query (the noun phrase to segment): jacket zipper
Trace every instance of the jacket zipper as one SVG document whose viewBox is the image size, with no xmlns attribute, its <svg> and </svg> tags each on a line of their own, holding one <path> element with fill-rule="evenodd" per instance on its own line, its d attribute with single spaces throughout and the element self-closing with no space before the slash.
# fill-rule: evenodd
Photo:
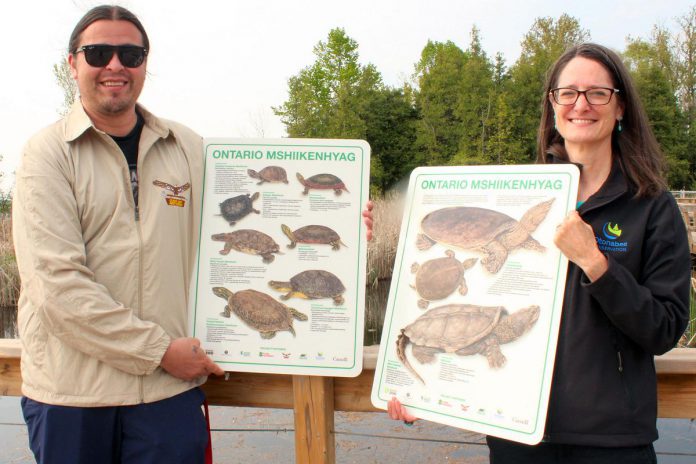
<svg viewBox="0 0 696 464">
<path fill-rule="evenodd" d="M 623 373 L 623 366 L 621 352 L 617 350 L 618 366 L 618 371 L 621 373 Z"/>
<path fill-rule="evenodd" d="M 125 184 L 126 192 L 130 192 L 130 196 L 133 202 L 134 216 L 138 242 L 138 280 L 137 284 L 138 306 L 136 313 L 139 318 L 142 318 L 143 297 L 142 294 L 143 260 L 142 258 L 143 252 L 142 233 L 139 210 L 139 202 L 134 197 L 130 179 L 130 171 L 124 156 L 117 144 L 111 137 L 107 136 L 110 143 L 116 146 L 119 155 L 122 162 L 126 164 L 126 180 Z M 138 391 L 140 403 L 144 403 L 144 383 L 143 376 L 138 376 Z M 140 163 L 140 156 L 138 160 Z"/>
<path fill-rule="evenodd" d="M 136 227 L 138 243 L 138 280 L 137 284 L 138 292 L 138 305 L 137 314 L 138 318 L 142 319 L 143 298 L 143 278 L 144 274 L 143 267 L 143 249 L 142 228 L 140 219 L 139 200 L 134 197 L 133 193 L 130 194 L 133 198 L 134 210 L 134 218 Z M 140 403 L 144 403 L 144 376 L 138 376 L 139 389 Z M 140 175 L 138 171 L 138 183 L 139 181 Z M 137 160 L 140 161 L 140 155 Z M 138 167 L 135 168 L 139 171 Z"/>
</svg>

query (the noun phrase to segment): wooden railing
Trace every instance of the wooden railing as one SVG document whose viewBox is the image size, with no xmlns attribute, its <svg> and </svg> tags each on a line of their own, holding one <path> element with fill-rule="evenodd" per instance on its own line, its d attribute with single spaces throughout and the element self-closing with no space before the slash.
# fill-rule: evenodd
<svg viewBox="0 0 696 464">
<path fill-rule="evenodd" d="M 294 409 L 295 433 L 295 454 L 297 463 L 327 464 L 335 463 L 334 411 L 382 411 L 373 407 L 370 400 L 371 389 L 378 350 L 377 345 L 364 348 L 364 371 L 356 378 L 341 378 L 245 373 L 230 373 L 227 380 L 223 377 L 211 377 L 203 387 L 207 395 L 209 403 L 213 405 Z M 677 348 L 664 355 L 654 358 L 658 375 L 658 416 L 666 418 L 696 418 L 696 349 Z M 21 376 L 19 364 L 21 353 L 19 340 L 0 339 L 0 396 L 20 396 Z"/>
</svg>

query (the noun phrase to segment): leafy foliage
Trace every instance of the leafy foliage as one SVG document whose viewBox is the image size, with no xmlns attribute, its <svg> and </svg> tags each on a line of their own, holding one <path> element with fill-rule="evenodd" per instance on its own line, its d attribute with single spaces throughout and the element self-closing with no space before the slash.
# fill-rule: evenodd
<svg viewBox="0 0 696 464">
<path fill-rule="evenodd" d="M 64 55 L 61 61 L 57 64 L 53 64 L 53 73 L 56 79 L 56 81 L 63 91 L 64 100 L 59 112 L 61 116 L 64 116 L 69 110 L 75 100 L 76 100 L 78 92 L 76 81 L 72 77 L 70 67 L 67 59 L 67 55 Z"/>
<path fill-rule="evenodd" d="M 358 44 L 341 29 L 330 30 L 327 40 L 315 45 L 316 62 L 289 79 L 289 99 L 275 110 L 286 126 L 290 137 L 326 137 L 365 138 L 372 147 L 372 188 L 374 193 L 385 192 L 418 165 L 475 164 L 521 164 L 533 162 L 546 73 L 556 59 L 570 46 L 590 40 L 590 34 L 574 17 L 564 14 L 556 19 L 549 17 L 538 18 L 521 41 L 521 56 L 509 68 L 499 53 L 492 60 L 482 48 L 480 32 L 474 25 L 465 51 L 451 41 L 427 41 L 415 66 L 411 82 L 395 89 L 384 85 L 380 74 L 374 66 L 359 64 Z M 681 30 L 672 36 L 665 28 L 655 27 L 650 38 L 629 38 L 623 55 L 634 77 L 653 128 L 668 160 L 668 183 L 672 188 L 696 189 L 696 6 L 678 20 Z"/>
</svg>

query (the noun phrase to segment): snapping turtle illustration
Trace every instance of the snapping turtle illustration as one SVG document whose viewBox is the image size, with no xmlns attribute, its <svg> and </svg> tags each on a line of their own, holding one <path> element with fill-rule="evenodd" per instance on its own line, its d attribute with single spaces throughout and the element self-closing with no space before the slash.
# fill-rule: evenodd
<svg viewBox="0 0 696 464">
<path fill-rule="evenodd" d="M 303 194 L 307 194 L 310 189 L 329 190 L 334 190 L 336 195 L 340 195 L 344 189 L 347 192 L 349 192 L 342 180 L 335 175 L 326 173 L 318 174 L 306 179 L 299 173 L 296 173 L 297 178 L 301 184 L 305 187 Z"/>
<path fill-rule="evenodd" d="M 500 345 L 514 341 L 531 329 L 539 318 L 540 306 L 533 305 L 519 310 L 512 314 L 508 314 L 504 307 L 491 307 L 463 304 L 451 304 L 428 310 L 403 329 L 397 340 L 397 356 L 402 363 L 421 383 L 426 384 L 409 362 L 406 356 L 406 346 L 413 344 L 412 355 L 421 363 L 427 364 L 435 361 L 435 355 L 439 353 L 454 353 L 461 356 L 480 354 L 486 356 L 491 368 L 501 368 L 507 360 L 500 350 Z"/>
<path fill-rule="evenodd" d="M 224 311 L 221 316 L 229 318 L 232 312 L 238 316 L 248 327 L 259 332 L 263 339 L 273 338 L 278 331 L 289 331 L 294 336 L 296 335 L 292 324 L 293 318 L 302 321 L 308 320 L 308 316 L 277 301 L 267 294 L 250 289 L 240 291 L 235 293 L 224 287 L 213 287 L 213 293 L 227 301 Z"/>
<path fill-rule="evenodd" d="M 292 277 L 289 282 L 279 281 L 269 281 L 269 286 L 280 291 L 287 291 L 288 293 L 279 298 L 286 300 L 294 296 L 309 299 L 333 298 L 335 305 L 341 305 L 344 301 L 342 294 L 346 289 L 340 279 L 330 272 L 322 270 L 307 270 Z"/>
<path fill-rule="evenodd" d="M 411 272 L 416 274 L 415 288 L 421 298 L 418 302 L 419 308 L 426 309 L 432 300 L 438 300 L 446 298 L 457 288 L 462 296 L 468 294 L 468 288 L 464 276 L 465 271 L 473 267 L 478 258 L 471 258 L 461 262 L 455 259 L 455 253 L 451 250 L 445 250 L 446 257 L 433 259 L 428 261 L 421 265 L 414 263 L 411 267 Z"/>
<path fill-rule="evenodd" d="M 437 242 L 467 250 L 473 250 L 485 254 L 481 262 L 487 271 L 494 274 L 498 272 L 506 260 L 509 252 L 520 247 L 527 249 L 543 252 L 546 248 L 530 235 L 545 218 L 554 200 L 552 199 L 533 206 L 517 221 L 503 213 L 488 209 L 473 207 L 450 207 L 436 210 L 426 215 L 421 222 L 422 234 L 418 235 L 416 245 L 419 250 L 427 249 Z"/>
<path fill-rule="evenodd" d="M 346 246 L 341 240 L 338 234 L 333 230 L 327 227 L 320 225 L 308 225 L 293 231 L 286 225 L 282 224 L 281 228 L 284 233 L 292 242 L 286 247 L 293 249 L 296 245 L 296 243 L 315 244 L 327 244 L 331 245 L 333 250 L 338 250 L 341 244 L 342 245 Z"/>
<path fill-rule="evenodd" d="M 253 212 L 259 215 L 260 211 L 253 208 L 252 203 L 259 197 L 259 193 L 257 192 L 252 195 L 245 194 L 226 199 L 220 205 L 221 214 L 226 221 L 233 227 L 240 219 Z"/>
<path fill-rule="evenodd" d="M 233 232 L 215 234 L 211 236 L 212 240 L 225 242 L 225 246 L 219 253 L 226 256 L 232 250 L 254 255 L 259 255 L 263 257 L 263 263 L 271 263 L 275 257 L 272 253 L 279 253 L 279 245 L 269 236 L 262 232 L 250 229 L 241 229 Z"/>
<path fill-rule="evenodd" d="M 247 170 L 248 175 L 252 178 L 258 179 L 261 181 L 256 184 L 260 185 L 266 182 L 273 183 L 277 183 L 281 182 L 287 184 L 289 183 L 287 179 L 287 174 L 284 168 L 277 166 L 267 166 L 258 172 L 252 169 Z"/>
</svg>

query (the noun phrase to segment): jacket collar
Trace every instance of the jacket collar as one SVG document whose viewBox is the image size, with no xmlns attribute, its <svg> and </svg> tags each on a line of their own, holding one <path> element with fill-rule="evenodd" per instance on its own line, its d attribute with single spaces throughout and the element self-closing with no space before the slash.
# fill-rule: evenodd
<svg viewBox="0 0 696 464">
<path fill-rule="evenodd" d="M 68 143 L 76 140 L 90 129 L 102 133 L 104 132 L 95 127 L 83 107 L 79 98 L 73 104 L 69 112 L 65 118 L 65 126 L 64 140 Z M 137 110 L 142 115 L 145 122 L 145 126 L 154 132 L 159 138 L 165 138 L 172 134 L 171 129 L 167 123 L 152 114 L 141 105 L 137 103 Z"/>
<path fill-rule="evenodd" d="M 597 192 L 593 195 L 581 206 L 580 210 L 583 212 L 608 203 L 630 191 L 629 185 L 625 177 L 620 161 L 616 158 L 614 158 L 609 176 Z M 573 163 L 568 160 L 560 158 L 552 153 L 547 153 L 545 160 L 547 164 L 575 164 L 582 171 L 582 164 L 578 163 Z"/>
</svg>

